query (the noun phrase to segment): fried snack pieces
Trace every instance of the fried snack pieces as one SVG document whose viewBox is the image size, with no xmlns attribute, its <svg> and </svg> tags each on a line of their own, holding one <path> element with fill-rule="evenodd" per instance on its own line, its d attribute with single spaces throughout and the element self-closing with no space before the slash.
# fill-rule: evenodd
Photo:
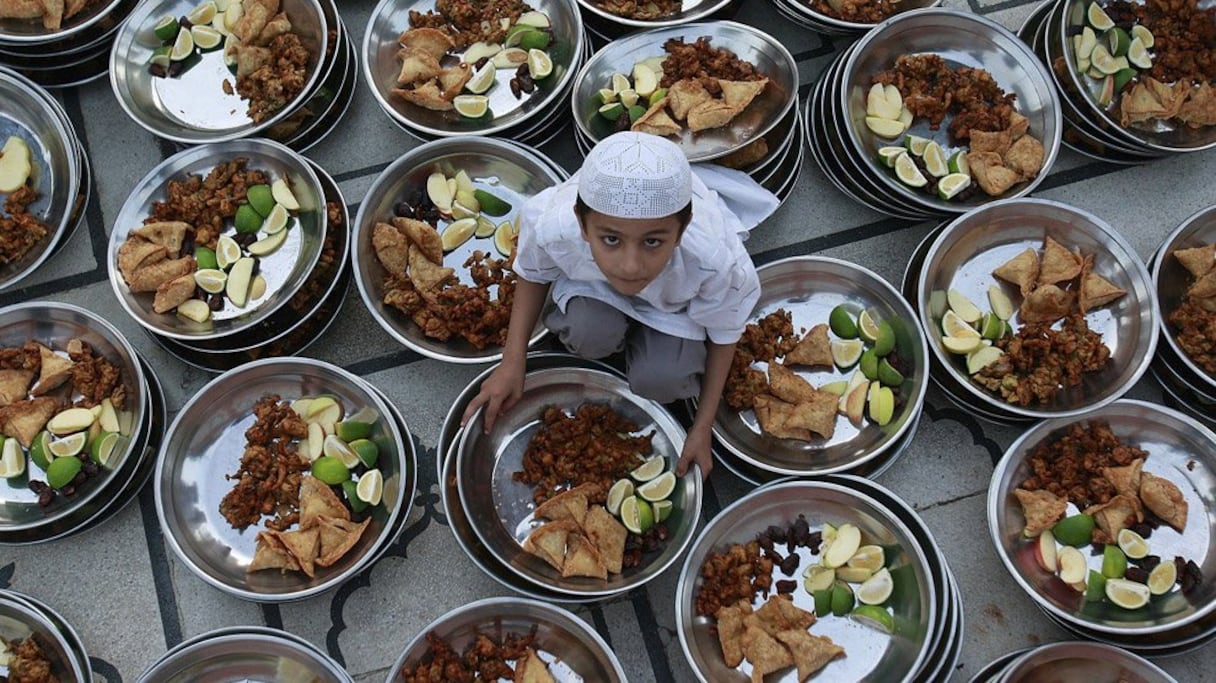
<svg viewBox="0 0 1216 683">
<path fill-rule="evenodd" d="M 732 668 L 737 667 L 746 659 L 752 666 L 752 682 L 761 683 L 765 676 L 791 666 L 797 666 L 797 681 L 805 681 L 833 660 L 844 655 L 846 651 L 826 637 L 812 635 L 806 630 L 816 622 L 815 614 L 798 608 L 787 596 L 773 595 L 757 610 L 753 611 L 750 602 L 745 599 L 728 606 L 722 606 L 715 615 L 718 638 L 726 665 Z"/>
<path fill-rule="evenodd" d="M 556 495 L 536 508 L 534 517 L 551 520 L 532 531 L 522 544 L 524 550 L 544 560 L 565 577 L 583 576 L 606 580 L 609 573 L 619 574 L 622 570 L 627 530 L 601 505 L 588 505 L 588 499 L 602 499 L 604 491 L 597 483 L 586 483 Z"/>
<path fill-rule="evenodd" d="M 299 489 L 300 523 L 298 530 L 286 531 L 272 529 L 258 532 L 254 556 L 247 569 L 247 573 L 270 569 L 300 571 L 310 578 L 316 577 L 316 567 L 329 567 L 335 564 L 359 541 L 370 522 L 370 517 L 358 523 L 353 522 L 349 512 L 332 490 L 314 477 L 306 476 L 301 479 Z"/>
<path fill-rule="evenodd" d="M 1125 295 L 1126 291 L 1093 272 L 1094 262 L 1092 255 L 1082 255 L 1065 247 L 1050 236 L 1045 236 L 1042 257 L 1034 249 L 1027 249 L 997 268 L 992 273 L 995 277 L 1018 287 L 1024 298 L 1019 310 L 1022 322 L 1050 324 L 1065 317 L 1076 307 L 1083 314 L 1089 310 L 1108 304 Z"/>
</svg>

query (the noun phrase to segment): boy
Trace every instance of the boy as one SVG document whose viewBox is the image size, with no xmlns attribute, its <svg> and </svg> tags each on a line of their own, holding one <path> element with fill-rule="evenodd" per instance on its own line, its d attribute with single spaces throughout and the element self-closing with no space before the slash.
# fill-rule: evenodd
<svg viewBox="0 0 1216 683">
<path fill-rule="evenodd" d="M 706 476 L 712 467 L 711 429 L 737 342 L 761 292 L 755 268 L 741 241 L 748 230 L 776 210 L 778 200 L 743 173 L 717 167 L 691 168 L 680 147 L 660 136 L 623 131 L 605 139 L 590 152 L 579 172 L 564 183 L 535 195 L 524 207 L 514 269 L 518 279 L 502 363 L 485 381 L 463 416 L 466 422 L 476 409 L 486 404 L 485 428 L 490 430 L 500 410 L 510 407 L 522 395 L 528 337 L 542 311 L 550 285 L 556 307 L 543 322 L 574 354 L 599 359 L 624 349 L 628 379 L 633 393 L 665 403 L 697 395 L 699 405 L 675 472 L 681 476 L 694 460 Z"/>
</svg>

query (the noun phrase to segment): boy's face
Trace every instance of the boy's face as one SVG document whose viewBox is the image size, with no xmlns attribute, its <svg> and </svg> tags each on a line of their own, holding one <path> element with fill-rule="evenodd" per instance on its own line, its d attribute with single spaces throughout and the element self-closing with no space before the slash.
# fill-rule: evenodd
<svg viewBox="0 0 1216 683">
<path fill-rule="evenodd" d="M 595 262 L 612 287 L 622 295 L 631 296 L 638 294 L 663 271 L 679 243 L 683 227 L 678 216 L 670 216 L 659 219 L 631 219 L 611 217 L 589 209 L 580 222 L 583 237 L 589 244 Z"/>
</svg>

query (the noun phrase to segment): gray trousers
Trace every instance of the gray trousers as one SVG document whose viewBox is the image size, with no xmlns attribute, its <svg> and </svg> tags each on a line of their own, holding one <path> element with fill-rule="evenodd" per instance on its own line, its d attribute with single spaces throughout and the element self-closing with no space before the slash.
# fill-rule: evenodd
<svg viewBox="0 0 1216 683">
<path fill-rule="evenodd" d="M 586 358 L 602 359 L 624 349 L 626 353 L 626 373 L 632 391 L 637 395 L 664 403 L 698 396 L 700 389 L 700 377 L 704 373 L 707 353 L 705 342 L 685 339 L 662 333 L 635 321 L 606 303 L 585 297 L 573 297 L 568 302 L 565 314 L 555 307 L 545 316 L 544 323 L 571 352 Z"/>
</svg>

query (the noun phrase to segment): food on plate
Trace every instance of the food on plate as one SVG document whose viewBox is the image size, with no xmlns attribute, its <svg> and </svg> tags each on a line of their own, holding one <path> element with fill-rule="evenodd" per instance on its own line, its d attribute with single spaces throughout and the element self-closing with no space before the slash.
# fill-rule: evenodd
<svg viewBox="0 0 1216 683">
<path fill-rule="evenodd" d="M 728 407 L 740 411 L 753 410 L 762 433 L 778 438 L 808 441 L 833 438 L 838 414 L 844 415 L 854 426 L 861 427 L 866 414 L 876 425 L 885 426 L 894 417 L 899 388 L 908 372 L 896 350 L 894 331 L 889 322 L 880 320 L 869 310 L 840 304 L 830 314 L 830 323 L 817 324 L 800 336 L 794 333 L 792 314 L 781 308 L 746 327 L 736 350 L 727 379 L 724 396 Z M 839 379 L 814 387 L 794 367 L 825 368 L 842 373 Z M 756 367 L 758 363 L 767 363 L 767 374 Z M 839 338 L 834 340 L 829 337 L 829 329 Z M 846 377 L 845 373 L 855 366 L 856 370 Z"/>
<path fill-rule="evenodd" d="M 12 19 L 19 20 L 40 21 L 45 29 L 52 31 L 58 31 L 62 29 L 65 22 L 97 4 L 98 0 L 77 0 L 55 1 L 31 0 L 0 0 L 0 19 Z"/>
<path fill-rule="evenodd" d="M 1036 178 L 1046 160 L 1043 142 L 1029 133 L 1029 120 L 1015 109 L 1015 94 L 1005 92 L 987 70 L 963 66 L 953 67 L 938 54 L 901 54 L 892 68 L 874 75 L 867 99 L 866 125 L 877 137 L 891 139 L 903 138 L 905 150 L 889 145 L 879 150 L 880 159 L 893 170 L 899 182 L 943 199 L 963 201 L 974 195 L 974 185 L 990 196 L 1000 196 L 1019 183 Z M 948 139 L 939 141 L 915 135 L 904 135 L 912 124 L 927 118 L 931 132 L 947 123 Z"/>
<path fill-rule="evenodd" d="M 1128 610 L 1147 605 L 1155 596 L 1167 595 L 1178 585 L 1185 596 L 1203 579 L 1196 564 L 1177 555 L 1172 561 L 1152 553 L 1151 537 L 1166 523 L 1180 534 L 1185 533 L 1188 505 L 1179 487 L 1170 480 L 1144 470 L 1148 452 L 1123 443 L 1102 420 L 1075 423 L 1036 446 L 1027 461 L 1032 473 L 1014 492 L 1025 517 L 1024 538 L 1038 565 L 1082 593 L 1086 602 L 1110 602 Z M 1102 553 L 1091 564 L 1078 549 L 1091 544 Z"/>
<path fill-rule="evenodd" d="M 1011 403 L 1023 406 L 1051 402 L 1061 389 L 1080 385 L 1083 373 L 1100 371 L 1109 363 L 1110 351 L 1098 333 L 1089 329 L 1085 314 L 1125 296 L 1126 292 L 1094 271 L 1095 257 L 1070 250 L 1050 236 L 1045 236 L 1041 257 L 1036 249 L 1026 249 L 993 270 L 992 276 L 1017 288 L 1022 300 L 1016 311 L 1020 325 L 1015 333 L 1011 321 L 1015 311 L 1012 299 L 997 285 L 989 286 L 988 297 L 993 310 L 984 312 L 957 290 L 946 291 L 940 317 L 943 347 L 952 354 L 965 356 L 967 372 L 975 383 Z"/>
<path fill-rule="evenodd" d="M 53 662 L 49 659 L 39 644 L 36 635 L 31 635 L 24 638 L 11 640 L 0 639 L 0 667 L 7 667 L 7 678 L 1 677 L 9 683 L 58 683 L 59 679 L 54 674 Z"/>
<path fill-rule="evenodd" d="M 1207 373 L 1216 374 L 1216 244 L 1208 244 L 1174 251 L 1173 255 L 1194 278 L 1180 304 L 1168 313 L 1167 320 L 1176 334 L 1175 339 L 1179 347 L 1194 363 Z"/>
<path fill-rule="evenodd" d="M 645 21 L 651 21 L 665 18 L 680 12 L 682 8 L 682 1 L 676 0 L 597 0 L 596 5 L 609 13 L 626 18 Z"/>
<path fill-rule="evenodd" d="M 28 145 L 18 136 L 9 136 L 0 152 L 0 193 L 6 193 L 3 211 L 0 215 L 0 266 L 18 262 L 49 234 L 50 230 L 45 223 L 29 212 L 28 207 L 38 199 L 39 195 L 29 183 L 33 169 L 32 158 Z"/>
<path fill-rule="evenodd" d="M 1154 130 L 1165 121 L 1196 129 L 1216 124 L 1216 67 L 1211 58 L 1212 46 L 1216 40 L 1216 8 L 1200 7 L 1196 0 L 1139 4 L 1118 0 L 1113 2 L 1095 2 L 1086 8 L 1084 20 L 1076 19 L 1079 29 L 1071 38 L 1071 55 L 1078 74 L 1097 91 L 1096 103 L 1120 121 L 1123 126 Z M 1060 74 L 1069 76 L 1062 56 L 1053 65 Z"/>
<path fill-rule="evenodd" d="M 199 55 L 222 48 L 224 62 L 235 75 L 235 93 L 248 102 L 246 114 L 253 122 L 260 123 L 286 107 L 302 93 L 308 80 L 308 65 L 313 55 L 296 33 L 279 0 L 233 0 L 221 3 L 205 0 L 185 16 L 162 16 L 154 25 L 154 34 L 162 43 L 149 58 L 148 69 L 153 76 L 175 78 L 200 61 Z M 227 78 L 220 85 L 223 94 L 233 95 L 234 86 Z"/>
<path fill-rule="evenodd" d="M 412 9 L 409 14 L 409 28 L 399 38 L 401 49 L 397 55 L 402 64 L 392 92 L 406 101 L 430 110 L 454 111 L 462 117 L 477 119 L 490 116 L 488 91 L 499 86 L 498 70 L 511 73 L 505 84 L 517 100 L 536 91 L 537 83 L 552 75 L 553 63 L 550 53 L 554 40 L 549 17 L 518 0 L 478 4 L 460 0 L 443 0 L 425 14 Z"/>
<path fill-rule="evenodd" d="M 272 181 L 266 172 L 247 168 L 247 158 L 238 158 L 214 167 L 205 178 L 189 173 L 184 180 L 169 180 L 165 200 L 153 202 L 151 214 L 140 227 L 132 229 L 118 251 L 117 268 L 132 292 L 153 294 L 151 307 L 156 314 L 175 312 L 180 316 L 197 324 L 208 324 L 214 313 L 256 305 L 266 293 L 267 283 L 260 271 L 260 260 L 278 251 L 287 240 L 300 207 L 285 177 Z M 235 233 L 226 234 L 230 223 Z"/>
<path fill-rule="evenodd" d="M 811 0 L 809 4 L 816 11 L 835 18 L 850 22 L 876 24 L 897 13 L 903 9 L 898 0 Z"/>
<path fill-rule="evenodd" d="M 505 191 L 495 178 L 473 179 L 461 169 L 452 178 L 437 170 L 428 177 L 425 190 L 416 187 L 405 200 L 397 203 L 389 222 L 377 222 L 373 228 L 373 250 L 385 270 L 383 302 L 409 316 L 425 336 L 442 341 L 460 337 L 479 350 L 505 343 L 516 279 L 511 267 L 517 233 L 518 213 L 513 221 L 508 215 L 517 208 L 504 197 Z M 472 284 L 461 282 L 457 269 L 444 265 L 445 255 L 473 239 L 489 239 L 504 259 L 493 258 L 489 251 L 474 250 L 462 264 Z"/>
<path fill-rule="evenodd" d="M 754 681 L 790 666 L 797 666 L 797 680 L 805 680 L 845 655 L 845 648 L 826 637 L 813 634 L 813 626 L 822 619 L 846 617 L 892 635 L 897 630 L 889 605 L 895 586 L 888 567 L 899 563 L 887 555 L 895 550 L 878 544 L 849 522 L 838 526 L 827 523 L 814 532 L 803 515 L 786 525 L 773 525 L 758 533 L 754 541 L 733 544 L 721 552 L 710 552 L 700 569 L 700 582 L 694 596 L 695 615 L 710 618 L 727 667 L 735 668 L 748 661 Z M 797 591 L 799 582 L 795 579 L 775 579 L 777 569 L 786 577 L 795 577 L 801 564 L 806 567 L 801 573 L 805 594 Z M 813 597 L 814 612 L 798 607 L 798 603 Z"/>
<path fill-rule="evenodd" d="M 300 571 L 313 578 L 317 567 L 331 567 L 358 543 L 371 518 L 355 519 L 383 502 L 383 475 L 377 466 L 379 447 L 369 438 L 378 417 L 366 410 L 348 416 L 339 399 L 328 395 L 304 397 L 288 402 L 273 394 L 260 398 L 253 407 L 255 422 L 245 433 L 246 445 L 238 470 L 225 478 L 237 481 L 221 502 L 218 510 L 234 529 L 241 530 L 264 521 L 267 531 L 258 532 L 254 556 L 246 571 L 253 572 L 268 569 Z"/>
<path fill-rule="evenodd" d="M 609 84 L 595 95 L 599 116 L 607 120 L 615 130 L 633 130 L 664 136 L 679 135 L 686 129 L 694 133 L 727 126 L 768 88 L 769 79 L 758 72 L 753 64 L 740 59 L 730 50 L 710 46 L 710 38 L 702 37 L 687 45 L 682 38 L 671 38 L 664 43 L 665 56 L 648 57 L 633 64 L 629 74 L 614 74 Z M 767 150 L 766 142 L 764 148 L 752 147 L 744 154 L 742 149 L 726 164 L 734 166 L 745 166 L 763 157 Z"/>
<path fill-rule="evenodd" d="M 399 673 L 406 683 L 430 683 L 441 680 L 456 683 L 471 683 L 476 680 L 492 681 L 501 680 L 513 680 L 518 682 L 543 683 L 556 681 L 547 667 L 562 660 L 539 648 L 536 643 L 537 629 L 534 625 L 527 634 L 507 633 L 499 642 L 484 633 L 478 633 L 461 654 L 457 653 L 448 641 L 432 632 L 426 634 L 427 650 L 416 665 L 406 664 Z"/>
<path fill-rule="evenodd" d="M 135 429 L 133 413 L 126 409 L 127 384 L 119 367 L 94 351 L 85 341 L 74 337 L 61 349 L 30 340 L 20 347 L 0 348 L 0 479 L 27 478 L 29 489 L 37 495 L 39 507 L 48 508 L 60 494 L 70 500 L 89 480 L 114 467 L 116 457 L 123 453 Z"/>
</svg>

